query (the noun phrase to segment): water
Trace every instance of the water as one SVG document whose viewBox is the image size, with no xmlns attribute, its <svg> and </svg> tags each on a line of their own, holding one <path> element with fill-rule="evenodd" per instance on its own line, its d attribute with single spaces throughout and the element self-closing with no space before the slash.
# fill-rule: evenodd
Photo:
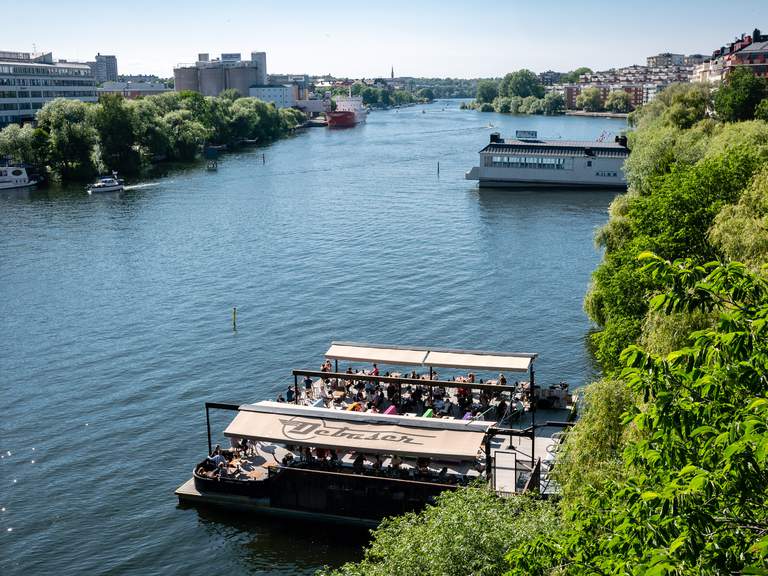
<svg viewBox="0 0 768 576">
<path fill-rule="evenodd" d="M 613 193 L 480 191 L 462 176 L 476 161 L 492 130 L 537 129 L 540 135 L 591 139 L 624 126 L 623 121 L 581 118 L 515 117 L 460 111 L 455 101 L 371 114 L 367 125 L 344 131 L 312 130 L 268 147 L 222 157 L 218 173 L 206 173 L 202 164 L 179 170 L 118 195 L 88 196 L 81 187 L 0 195 L 0 451 L 0 574 L 131 574 L 300 573 L 358 557 L 365 535 L 344 528 L 261 520 L 228 513 L 179 508 L 172 490 L 187 479 L 206 447 L 203 401 L 242 402 L 273 397 L 291 381 L 290 368 L 318 368 L 330 340 L 344 340 L 540 352 L 536 375 L 543 384 L 563 379 L 580 386 L 592 373 L 584 340 L 590 326 L 580 304 L 599 255 L 592 242 L 595 228 L 603 223 Z M 231 331 L 231 307 L 238 307 L 238 331 Z"/>
</svg>

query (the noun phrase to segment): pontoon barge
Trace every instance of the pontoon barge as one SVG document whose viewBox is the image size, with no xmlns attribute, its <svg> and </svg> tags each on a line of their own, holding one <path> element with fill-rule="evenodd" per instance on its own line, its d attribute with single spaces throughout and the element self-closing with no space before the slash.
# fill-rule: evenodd
<svg viewBox="0 0 768 576">
<path fill-rule="evenodd" d="M 383 517 L 420 509 L 443 491 L 456 489 L 483 478 L 500 493 L 540 489 L 556 439 L 550 435 L 568 425 L 564 409 L 555 413 L 561 421 L 535 423 L 536 401 L 528 402 L 532 424 L 517 429 L 507 426 L 515 419 L 509 410 L 498 410 L 502 402 L 514 405 L 514 397 L 533 382 L 535 354 L 507 354 L 456 350 L 409 348 L 333 342 L 322 371 L 294 370 L 294 403 L 265 401 L 243 405 L 206 403 L 209 456 L 195 467 L 192 478 L 176 490 L 180 502 L 199 503 L 290 516 L 303 516 L 376 525 Z M 346 407 L 329 393 L 325 399 L 306 397 L 319 387 L 332 393 L 364 384 L 386 387 L 393 393 L 384 412 L 361 412 Z M 530 380 L 517 386 L 437 379 L 436 367 L 529 373 Z M 454 393 L 494 399 L 498 403 L 471 417 L 433 417 L 437 401 Z M 430 368 L 428 374 L 382 375 L 338 371 L 338 360 Z M 228 409 L 237 413 L 224 432 L 233 447 L 223 450 L 212 449 L 209 409 Z M 423 416 L 398 413 L 398 407 L 415 406 L 411 398 L 421 391 L 429 406 Z M 299 376 L 313 382 L 303 393 L 299 389 Z M 329 371 L 331 359 L 337 363 L 334 371 Z"/>
</svg>

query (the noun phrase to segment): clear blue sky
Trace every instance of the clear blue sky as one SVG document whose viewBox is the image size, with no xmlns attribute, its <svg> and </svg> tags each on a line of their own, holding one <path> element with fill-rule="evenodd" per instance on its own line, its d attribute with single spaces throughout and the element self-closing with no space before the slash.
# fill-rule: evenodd
<svg viewBox="0 0 768 576">
<path fill-rule="evenodd" d="M 137 0 L 0 0 L 0 12 L 3 16 L 0 50 L 27 51 L 53 51 L 55 58 L 89 60 L 98 52 L 117 55 L 120 73 L 151 73 L 170 77 L 174 64 L 194 61 L 198 53 L 267 51 L 268 72 L 323 74 L 356 77 L 387 76 L 392 65 L 397 76 L 475 77 L 498 76 L 518 68 L 568 70 L 584 65 L 596 70 L 644 62 L 646 56 L 660 52 L 709 53 L 738 34 L 759 28 L 768 33 L 768 0 L 736 0 L 728 2 L 705 0 L 645 0 L 600 2 L 592 0 L 507 1 L 391 0 L 370 5 L 366 2 L 333 1 L 211 0 L 207 1 Z"/>
</svg>

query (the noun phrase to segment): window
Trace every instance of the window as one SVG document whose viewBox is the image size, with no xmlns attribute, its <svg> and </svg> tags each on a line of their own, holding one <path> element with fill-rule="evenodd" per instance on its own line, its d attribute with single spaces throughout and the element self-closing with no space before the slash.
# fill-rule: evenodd
<svg viewBox="0 0 768 576">
<path fill-rule="evenodd" d="M 592 166 L 592 161 L 590 160 L 588 161 L 587 162 L 587 166 L 590 167 Z"/>
</svg>

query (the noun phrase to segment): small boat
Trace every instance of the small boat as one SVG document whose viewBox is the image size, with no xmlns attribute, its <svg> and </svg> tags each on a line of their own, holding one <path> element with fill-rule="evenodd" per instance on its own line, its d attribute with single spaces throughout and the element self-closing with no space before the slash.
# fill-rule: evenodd
<svg viewBox="0 0 768 576">
<path fill-rule="evenodd" d="M 218 167 L 217 162 L 216 160 L 209 160 L 207 163 L 206 167 L 206 171 L 208 171 L 212 172 L 217 171 Z"/>
<path fill-rule="evenodd" d="M 89 194 L 98 193 L 102 193 L 119 192 L 124 190 L 124 180 L 117 177 L 117 172 L 113 172 L 113 176 L 101 177 L 94 183 L 88 186 L 87 190 Z"/>
<path fill-rule="evenodd" d="M 26 187 L 35 185 L 37 182 L 30 179 L 25 168 L 21 166 L 2 166 L 0 169 L 0 190 L 6 190 Z"/>
</svg>

